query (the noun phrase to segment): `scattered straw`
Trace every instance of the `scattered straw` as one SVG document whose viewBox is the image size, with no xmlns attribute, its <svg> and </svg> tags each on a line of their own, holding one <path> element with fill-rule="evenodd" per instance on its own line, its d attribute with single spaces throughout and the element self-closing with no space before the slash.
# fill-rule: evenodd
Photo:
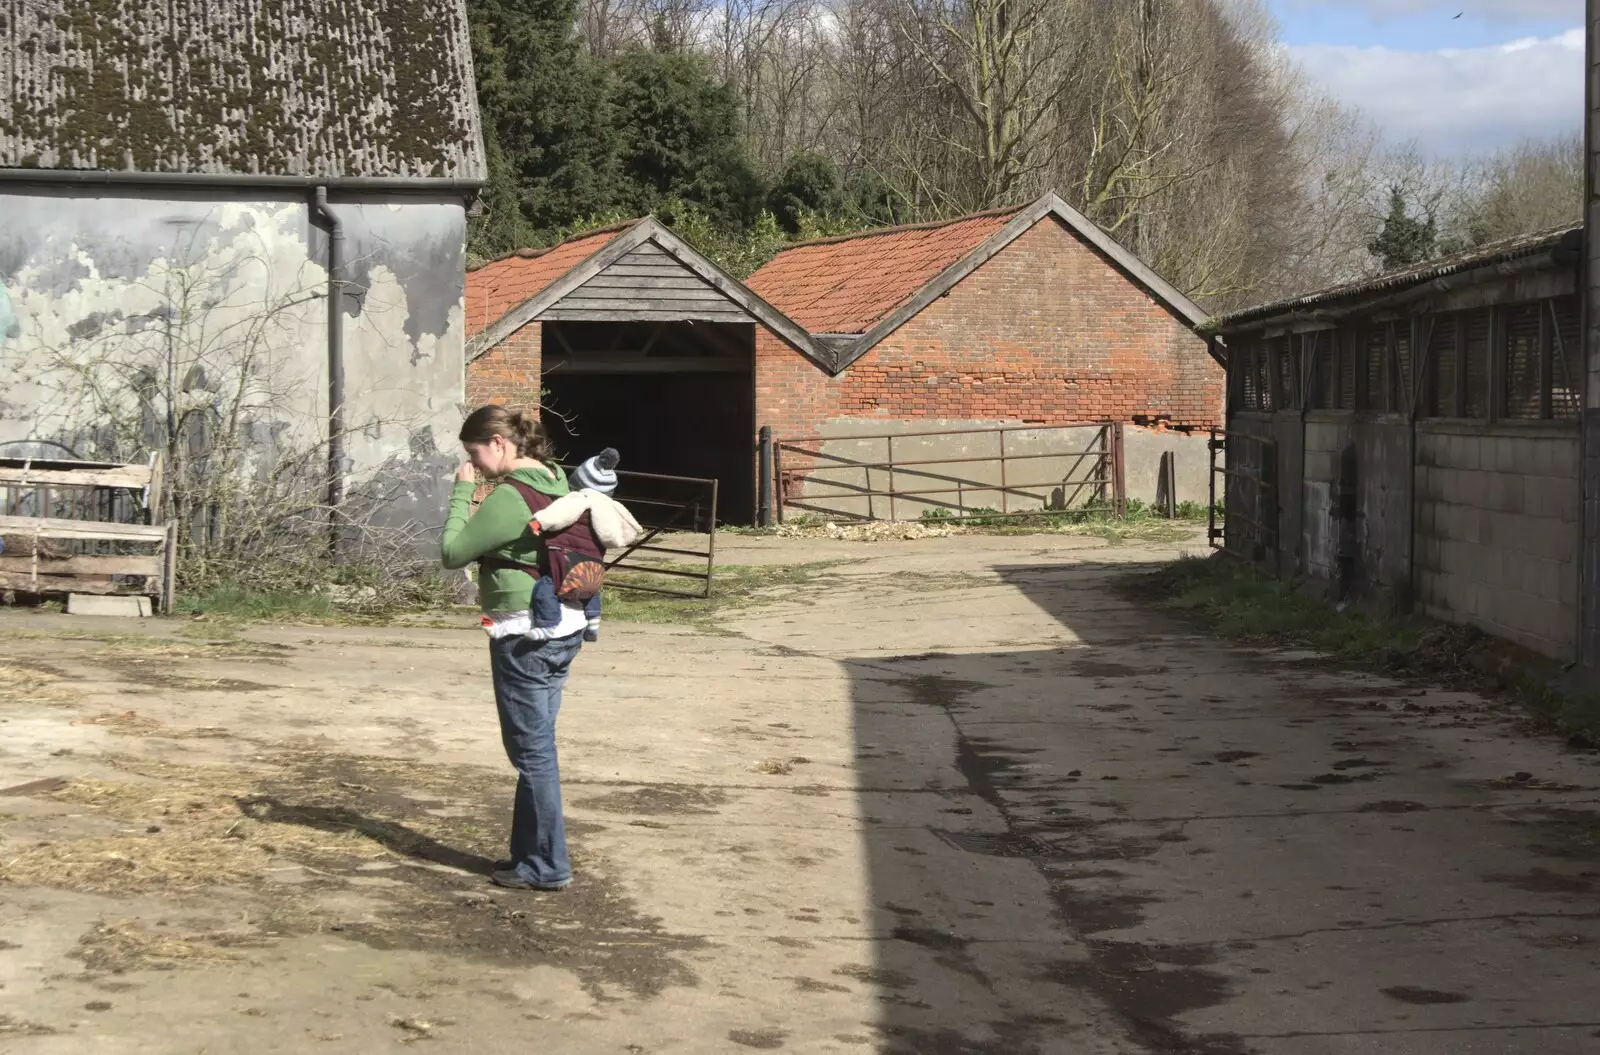
<svg viewBox="0 0 1600 1055">
<path fill-rule="evenodd" d="M 811 759 L 801 756 L 795 756 L 787 758 L 773 758 L 760 761 L 752 767 L 755 771 L 771 775 L 786 775 L 792 772 L 795 766 L 809 763 Z"/>
<path fill-rule="evenodd" d="M 253 789 L 237 781 L 237 775 L 222 771 L 188 769 L 184 775 L 157 782 L 114 782 L 76 779 L 48 796 L 57 800 L 81 804 L 130 825 L 122 834 L 65 839 L 27 847 L 0 846 L 0 879 L 21 885 L 36 885 L 113 894 L 158 890 L 189 890 L 256 879 L 287 857 L 373 859 L 390 855 L 390 850 L 354 827 L 329 832 L 296 824 L 262 822 L 248 815 Z"/>
<path fill-rule="evenodd" d="M 0 1014 L 0 1036 L 13 1035 L 50 1035 L 58 1032 L 54 1028 L 37 1023 L 27 1021 L 9 1014 Z"/>
<path fill-rule="evenodd" d="M 131 735 L 152 732 L 162 724 L 154 719 L 140 715 L 135 711 L 130 710 L 122 712 L 103 712 L 92 717 L 72 720 L 71 725 L 92 725 L 109 727 L 116 732 Z"/>
<path fill-rule="evenodd" d="M 74 954 L 91 969 L 116 973 L 137 969 L 169 970 L 199 961 L 235 961 L 243 958 L 240 948 L 270 945 L 270 939 L 240 933 L 212 932 L 189 934 L 158 933 L 134 920 L 125 919 L 100 923 L 81 939 Z"/>
<path fill-rule="evenodd" d="M 55 704 L 65 702 L 67 695 L 58 676 L 23 666 L 8 664 L 0 664 L 0 702 L 17 703 Z"/>
<path fill-rule="evenodd" d="M 900 541 L 947 537 L 957 533 L 957 528 L 950 525 L 932 524 L 910 521 L 874 521 L 840 524 L 829 521 L 821 524 L 781 524 L 771 532 L 778 537 L 791 538 L 823 538 L 835 540 L 865 542 Z"/>
</svg>

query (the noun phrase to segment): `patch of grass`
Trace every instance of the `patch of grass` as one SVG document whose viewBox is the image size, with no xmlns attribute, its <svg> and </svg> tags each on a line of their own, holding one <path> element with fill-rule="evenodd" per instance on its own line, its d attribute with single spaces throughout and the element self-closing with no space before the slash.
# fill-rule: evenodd
<svg viewBox="0 0 1600 1055">
<path fill-rule="evenodd" d="M 1196 623 L 1225 639 L 1255 646 L 1306 648 L 1322 652 L 1348 663 L 1399 675 L 1410 674 L 1516 700 L 1529 712 L 1529 730 L 1567 736 L 1576 747 L 1600 747 L 1600 692 L 1567 690 L 1557 682 L 1563 668 L 1557 662 L 1476 629 L 1378 609 L 1347 608 L 1342 611 L 1245 562 L 1220 555 L 1209 559 L 1185 558 L 1158 572 L 1127 577 L 1123 588 L 1138 597 L 1193 616 Z"/>
<path fill-rule="evenodd" d="M 1096 501 L 1073 510 L 1044 510 L 1021 514 L 1004 515 L 992 508 L 979 507 L 969 510 L 969 519 L 957 520 L 954 512 L 944 508 L 925 510 L 921 517 L 922 522 L 959 524 L 966 530 L 981 534 L 1004 535 L 1059 533 L 1100 538 L 1113 545 L 1135 542 L 1174 542 L 1189 538 L 1205 515 L 1205 508 L 1193 502 L 1181 504 L 1176 518 L 1164 518 L 1153 507 L 1138 499 L 1128 499 L 1124 517 L 1115 517 L 1108 504 Z"/>
<path fill-rule="evenodd" d="M 1180 542 L 1193 538 L 1195 534 L 1194 527 L 1158 518 L 1139 522 L 1129 522 L 1113 520 L 1090 522 L 1061 529 L 1061 533 L 1099 538 L 1111 545 L 1122 545 L 1138 543 L 1166 544 Z"/>
<path fill-rule="evenodd" d="M 189 594 L 180 593 L 174 606 L 175 614 L 193 616 L 201 615 L 221 621 L 255 622 L 262 621 L 365 625 L 388 622 L 398 616 L 435 611 L 453 606 L 452 588 L 439 574 L 399 575 L 387 580 L 368 567 L 339 567 L 336 581 L 309 588 L 262 589 L 227 583 Z"/>
<path fill-rule="evenodd" d="M 1232 641 L 1259 646 L 1309 648 L 1350 660 L 1378 660 L 1415 649 L 1426 624 L 1420 620 L 1399 616 L 1361 612 L 1351 608 L 1341 611 L 1242 561 L 1220 556 L 1208 559 L 1184 558 L 1157 573 L 1139 577 L 1139 590 L 1169 608 L 1190 613 L 1213 632 Z"/>
<path fill-rule="evenodd" d="M 1546 721 L 1552 730 L 1566 734 L 1574 746 L 1589 748 L 1600 746 L 1600 693 L 1593 692 L 1569 693 L 1547 688 L 1533 705 L 1536 714 Z"/>
<path fill-rule="evenodd" d="M 272 620 L 276 621 L 301 619 L 322 620 L 331 619 L 337 614 L 332 597 L 328 593 L 259 591 L 235 586 L 216 587 L 197 596 L 180 596 L 174 607 L 175 614 L 213 616 L 218 618 L 251 621 Z"/>
<path fill-rule="evenodd" d="M 798 565 L 747 566 L 719 566 L 714 571 L 712 595 L 708 598 L 685 597 L 623 588 L 620 584 L 629 582 L 658 589 L 690 592 L 703 584 L 697 579 L 635 571 L 619 572 L 608 578 L 603 600 L 603 616 L 606 621 L 687 625 L 713 632 L 718 618 L 743 608 L 784 598 L 816 583 L 825 571 L 839 562 L 817 562 Z"/>
</svg>

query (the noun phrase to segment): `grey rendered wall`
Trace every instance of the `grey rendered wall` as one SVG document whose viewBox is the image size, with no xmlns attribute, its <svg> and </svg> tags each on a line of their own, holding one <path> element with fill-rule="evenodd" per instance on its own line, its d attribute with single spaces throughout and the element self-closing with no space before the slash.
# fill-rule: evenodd
<svg viewBox="0 0 1600 1055">
<path fill-rule="evenodd" d="M 1429 615 L 1472 624 L 1552 657 L 1572 658 L 1576 646 L 1581 500 L 1579 485 L 1579 437 L 1576 427 L 1460 426 L 1427 422 L 1417 425 L 1417 584 L 1420 602 Z"/>
<path fill-rule="evenodd" d="M 124 383 L 132 365 L 164 362 L 163 343 L 175 332 L 179 358 L 204 365 L 182 384 L 193 400 L 223 407 L 249 376 L 241 402 L 264 462 L 323 442 L 326 430 L 326 236 L 313 225 L 309 200 L 295 192 L 148 191 L 110 188 L 57 189 L 17 185 L 0 194 L 0 364 L 7 381 L 0 405 L 0 447 L 10 457 L 30 453 L 99 457 L 128 448 L 134 437 L 109 435 L 87 387 Z M 440 521 L 464 398 L 463 302 L 465 214 L 460 200 L 367 196 L 333 204 L 345 221 L 352 287 L 346 294 L 347 449 L 353 494 L 378 484 L 387 497 L 384 516 Z"/>
</svg>

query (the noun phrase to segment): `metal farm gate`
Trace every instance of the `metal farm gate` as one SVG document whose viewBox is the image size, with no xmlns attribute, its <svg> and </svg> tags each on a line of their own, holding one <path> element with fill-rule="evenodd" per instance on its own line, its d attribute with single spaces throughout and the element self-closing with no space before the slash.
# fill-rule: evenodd
<svg viewBox="0 0 1600 1055">
<path fill-rule="evenodd" d="M 713 479 L 618 471 L 618 488 L 613 497 L 626 506 L 645 530 L 643 535 L 625 550 L 607 556 L 607 587 L 694 598 L 709 598 L 713 583 L 719 482 Z"/>
<path fill-rule="evenodd" d="M 1045 513 L 1102 510 L 1119 517 L 1127 511 L 1122 425 L 1102 422 L 1075 426 L 1028 426 L 829 437 L 771 438 L 770 430 L 762 429 L 761 474 L 761 522 L 783 521 L 787 510 L 847 520 L 939 519 L 952 521 L 1034 517 Z"/>
<path fill-rule="evenodd" d="M 1212 545 L 1259 561 L 1272 559 L 1280 549 L 1277 474 L 1277 446 L 1274 441 L 1243 432 L 1213 429 L 1208 446 L 1210 458 L 1208 536 Z M 1219 511 L 1224 519 L 1218 525 Z M 1222 494 L 1218 493 L 1220 477 Z"/>
</svg>

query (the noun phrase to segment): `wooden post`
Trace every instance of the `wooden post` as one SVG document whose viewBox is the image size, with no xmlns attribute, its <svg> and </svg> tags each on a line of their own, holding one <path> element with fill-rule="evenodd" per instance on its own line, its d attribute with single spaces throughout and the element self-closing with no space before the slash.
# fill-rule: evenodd
<svg viewBox="0 0 1600 1055">
<path fill-rule="evenodd" d="M 1177 501 L 1175 491 L 1175 454 L 1171 450 L 1161 453 L 1158 472 L 1157 505 L 1162 514 L 1171 520 L 1176 516 Z"/>
<path fill-rule="evenodd" d="M 1127 502 L 1125 472 L 1124 423 L 1116 422 L 1111 425 L 1114 516 L 1120 518 L 1125 517 L 1127 512 Z"/>
<path fill-rule="evenodd" d="M 759 428 L 758 485 L 758 498 L 757 525 L 764 528 L 773 526 L 774 521 L 773 506 L 774 484 L 773 434 L 771 426 L 764 425 Z"/>
<path fill-rule="evenodd" d="M 160 612 L 170 615 L 173 610 L 174 599 L 177 532 L 177 520 L 168 520 L 166 526 L 166 533 L 164 542 L 163 567 L 160 588 Z"/>
</svg>

